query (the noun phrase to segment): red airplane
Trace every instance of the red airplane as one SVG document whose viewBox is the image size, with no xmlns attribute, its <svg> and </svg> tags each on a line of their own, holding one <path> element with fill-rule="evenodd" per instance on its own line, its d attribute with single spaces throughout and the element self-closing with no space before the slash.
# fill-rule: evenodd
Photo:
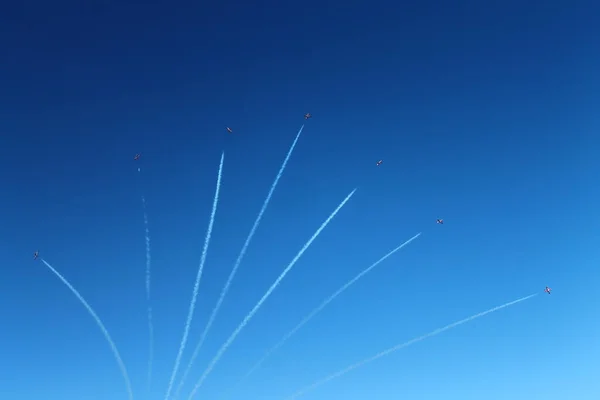
<svg viewBox="0 0 600 400">
<path fill-rule="evenodd" d="M 233 132 L 231 128 L 227 127 L 226 130 L 230 133 L 232 133 Z"/>
<path fill-rule="evenodd" d="M 313 116 L 309 113 L 306 113 L 304 116 L 305 120 L 306 120 L 312 117 Z"/>
<path fill-rule="evenodd" d="M 140 156 L 140 154 L 137 154 L 134 156 L 134 160 L 139 160 Z"/>
<path fill-rule="evenodd" d="M 552 289 L 547 286 L 546 286 L 544 291 L 548 294 L 551 294 Z"/>
<path fill-rule="evenodd" d="M 39 255 L 39 251 L 36 251 L 34 254 L 34 260 L 36 260 L 37 259 Z"/>
<path fill-rule="evenodd" d="M 438 219 L 435 221 L 439 224 L 444 224 L 444 223 L 443 219 Z"/>
<path fill-rule="evenodd" d="M 382 164 L 383 160 L 378 160 L 380 161 L 377 161 L 376 165 L 379 166 Z"/>
</svg>

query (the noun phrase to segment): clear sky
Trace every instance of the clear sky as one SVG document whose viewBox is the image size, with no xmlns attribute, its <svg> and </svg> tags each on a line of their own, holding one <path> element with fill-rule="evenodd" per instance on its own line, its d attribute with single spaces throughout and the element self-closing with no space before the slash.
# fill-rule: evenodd
<svg viewBox="0 0 600 400">
<path fill-rule="evenodd" d="M 205 380 L 195 399 L 216 399 L 235 384 L 266 351 L 333 292 L 392 249 L 421 231 L 421 236 L 368 273 L 323 310 L 229 394 L 231 400 L 281 400 L 308 385 L 362 359 L 456 321 L 536 292 L 540 295 L 421 341 L 307 392 L 301 399 L 526 400 L 596 399 L 600 391 L 598 361 L 599 202 L 600 4 L 596 1 L 314 1 L 197 2 L 67 1 L 7 2 L 0 13 L 0 175 L 2 186 L 0 197 L 0 397 L 15 400 L 128 400 L 126 387 L 107 341 L 77 298 L 32 254 L 36 250 L 83 295 L 107 327 L 128 369 L 136 400 L 163 400 L 182 336 L 212 204 L 220 156 L 225 152 L 220 199 L 189 338 L 176 382 L 183 371 L 306 112 L 312 113 L 179 398 L 184 399 L 223 343 L 320 225 L 355 187 L 355 193 L 252 318 Z M 153 381 L 147 390 L 148 340 L 142 195 L 146 197 L 151 243 L 151 295 L 155 335 Z M 542 293 L 546 284 L 554 289 L 551 296 Z"/>
</svg>

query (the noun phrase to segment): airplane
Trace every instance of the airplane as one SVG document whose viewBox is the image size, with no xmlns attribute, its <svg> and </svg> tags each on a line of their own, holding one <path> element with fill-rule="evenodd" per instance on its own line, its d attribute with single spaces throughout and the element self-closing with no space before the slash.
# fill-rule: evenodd
<svg viewBox="0 0 600 400">
<path fill-rule="evenodd" d="M 312 117 L 313 116 L 309 113 L 306 113 L 304 116 L 305 120 L 306 120 Z"/>
<path fill-rule="evenodd" d="M 231 128 L 227 127 L 226 130 L 230 133 L 232 133 L 233 132 Z"/>
<path fill-rule="evenodd" d="M 34 260 L 36 260 L 37 259 L 39 255 L 39 251 L 36 251 L 34 254 Z"/>
<path fill-rule="evenodd" d="M 134 156 L 134 160 L 139 160 L 140 156 L 140 154 L 137 154 Z"/>
<path fill-rule="evenodd" d="M 380 161 L 377 161 L 376 165 L 379 166 L 382 164 L 383 160 L 378 160 Z"/>
<path fill-rule="evenodd" d="M 435 221 L 439 224 L 444 224 L 444 223 L 443 219 L 438 219 Z"/>
<path fill-rule="evenodd" d="M 547 286 L 546 286 L 544 291 L 548 294 L 551 294 L 552 289 Z"/>
</svg>

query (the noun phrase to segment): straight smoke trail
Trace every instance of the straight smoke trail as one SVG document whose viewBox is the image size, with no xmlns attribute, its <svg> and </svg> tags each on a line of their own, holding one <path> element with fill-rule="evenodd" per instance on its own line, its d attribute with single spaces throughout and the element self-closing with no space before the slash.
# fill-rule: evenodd
<svg viewBox="0 0 600 400">
<path fill-rule="evenodd" d="M 251 241 L 255 233 L 270 202 L 272 196 L 279 181 L 282 176 L 288 162 L 304 128 L 303 124 L 297 134 L 284 160 L 272 185 L 246 240 L 235 262 L 232 270 L 220 294 L 220 296 L 210 316 L 207 324 L 188 364 L 184 372 L 174 397 L 177 398 L 193 365 L 215 319 L 238 269 L 241 262 L 245 255 Z"/>
<path fill-rule="evenodd" d="M 147 384 L 148 386 L 148 391 L 150 391 L 151 386 L 153 362 L 154 346 L 154 334 L 151 303 L 151 260 L 150 239 L 149 228 L 145 197 L 142 195 L 143 212 L 145 232 L 146 259 L 145 282 L 147 305 L 147 312 L 149 336 L 149 351 Z"/>
<path fill-rule="evenodd" d="M 352 285 L 388 258 L 410 243 L 421 235 L 421 233 L 419 233 L 414 236 L 397 247 L 382 257 L 377 261 L 350 280 L 325 300 L 316 308 L 302 320 L 299 324 L 286 334 L 283 337 L 279 342 L 266 352 L 266 353 L 245 375 L 240 381 L 240 383 L 247 378 L 256 370 L 257 370 L 268 357 L 279 348 L 307 323 L 319 313 L 330 303 Z"/>
<path fill-rule="evenodd" d="M 149 229 L 147 212 L 146 205 L 146 201 L 144 196 L 142 196 L 143 212 L 145 232 L 146 259 L 146 281 L 145 281 L 147 301 L 150 301 L 150 292 L 151 274 L 150 276 L 151 271 L 150 267 L 151 265 L 150 242 Z"/>
<path fill-rule="evenodd" d="M 200 378 L 189 395 L 187 400 L 191 400 L 203 383 L 206 378 L 228 348 L 233 342 L 242 330 L 253 317 L 262 305 L 277 287 L 287 274 L 310 246 L 341 209 L 351 198 L 357 189 L 354 189 L 338 206 L 305 244 L 267 291 L 221 347 Z"/>
<path fill-rule="evenodd" d="M 175 377 L 177 373 L 185 347 L 189 333 L 189 331 L 195 308 L 200 282 L 207 254 L 208 248 L 212 233 L 219 197 L 224 159 L 224 151 L 221 157 L 218 174 L 216 188 L 206 236 L 199 266 L 195 282 L 191 301 L 182 339 L 173 370 L 171 375 L 167 392 L 165 396 L 165 400 L 169 399 L 172 389 Z"/>
<path fill-rule="evenodd" d="M 110 346 L 116 360 L 120 369 L 125 382 L 129 398 L 129 400 L 133 400 L 133 393 L 130 380 L 126 368 L 117 348 L 106 328 L 98 316 L 92 308 L 77 290 L 56 270 L 47 262 L 43 259 L 40 260 L 65 284 L 87 310 L 94 320 L 102 332 L 105 338 Z"/>
<path fill-rule="evenodd" d="M 446 331 L 499 310 L 524 301 L 537 295 L 536 293 L 502 305 L 490 309 L 472 316 L 450 324 L 442 328 L 439 328 L 426 334 L 390 348 L 371 357 L 352 365 L 312 384 L 288 397 L 284 400 L 291 400 L 301 396 L 307 392 L 316 388 L 355 369 L 399 350 L 426 339 L 440 334 Z"/>
</svg>

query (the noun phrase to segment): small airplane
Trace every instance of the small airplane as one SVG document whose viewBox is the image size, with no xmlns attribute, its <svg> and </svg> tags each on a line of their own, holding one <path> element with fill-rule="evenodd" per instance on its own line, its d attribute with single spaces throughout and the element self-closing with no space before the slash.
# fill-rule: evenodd
<svg viewBox="0 0 600 400">
<path fill-rule="evenodd" d="M 548 294 L 551 294 L 552 289 L 547 286 L 546 286 L 544 291 Z"/>
<path fill-rule="evenodd" d="M 306 120 L 312 117 L 313 116 L 309 113 L 306 113 L 304 116 L 305 120 Z"/>
<path fill-rule="evenodd" d="M 134 156 L 134 160 L 139 160 L 140 156 L 140 154 L 137 154 Z"/>
<path fill-rule="evenodd" d="M 39 255 L 39 251 L 36 251 L 34 254 L 34 260 L 36 260 L 37 259 Z"/>
<path fill-rule="evenodd" d="M 231 128 L 227 127 L 226 130 L 230 133 L 232 133 L 233 132 Z"/>
<path fill-rule="evenodd" d="M 435 221 L 439 224 L 444 224 L 444 223 L 443 219 L 438 219 Z"/>
<path fill-rule="evenodd" d="M 382 164 L 383 160 L 378 160 L 380 161 L 377 161 L 376 165 L 379 166 Z"/>
</svg>

